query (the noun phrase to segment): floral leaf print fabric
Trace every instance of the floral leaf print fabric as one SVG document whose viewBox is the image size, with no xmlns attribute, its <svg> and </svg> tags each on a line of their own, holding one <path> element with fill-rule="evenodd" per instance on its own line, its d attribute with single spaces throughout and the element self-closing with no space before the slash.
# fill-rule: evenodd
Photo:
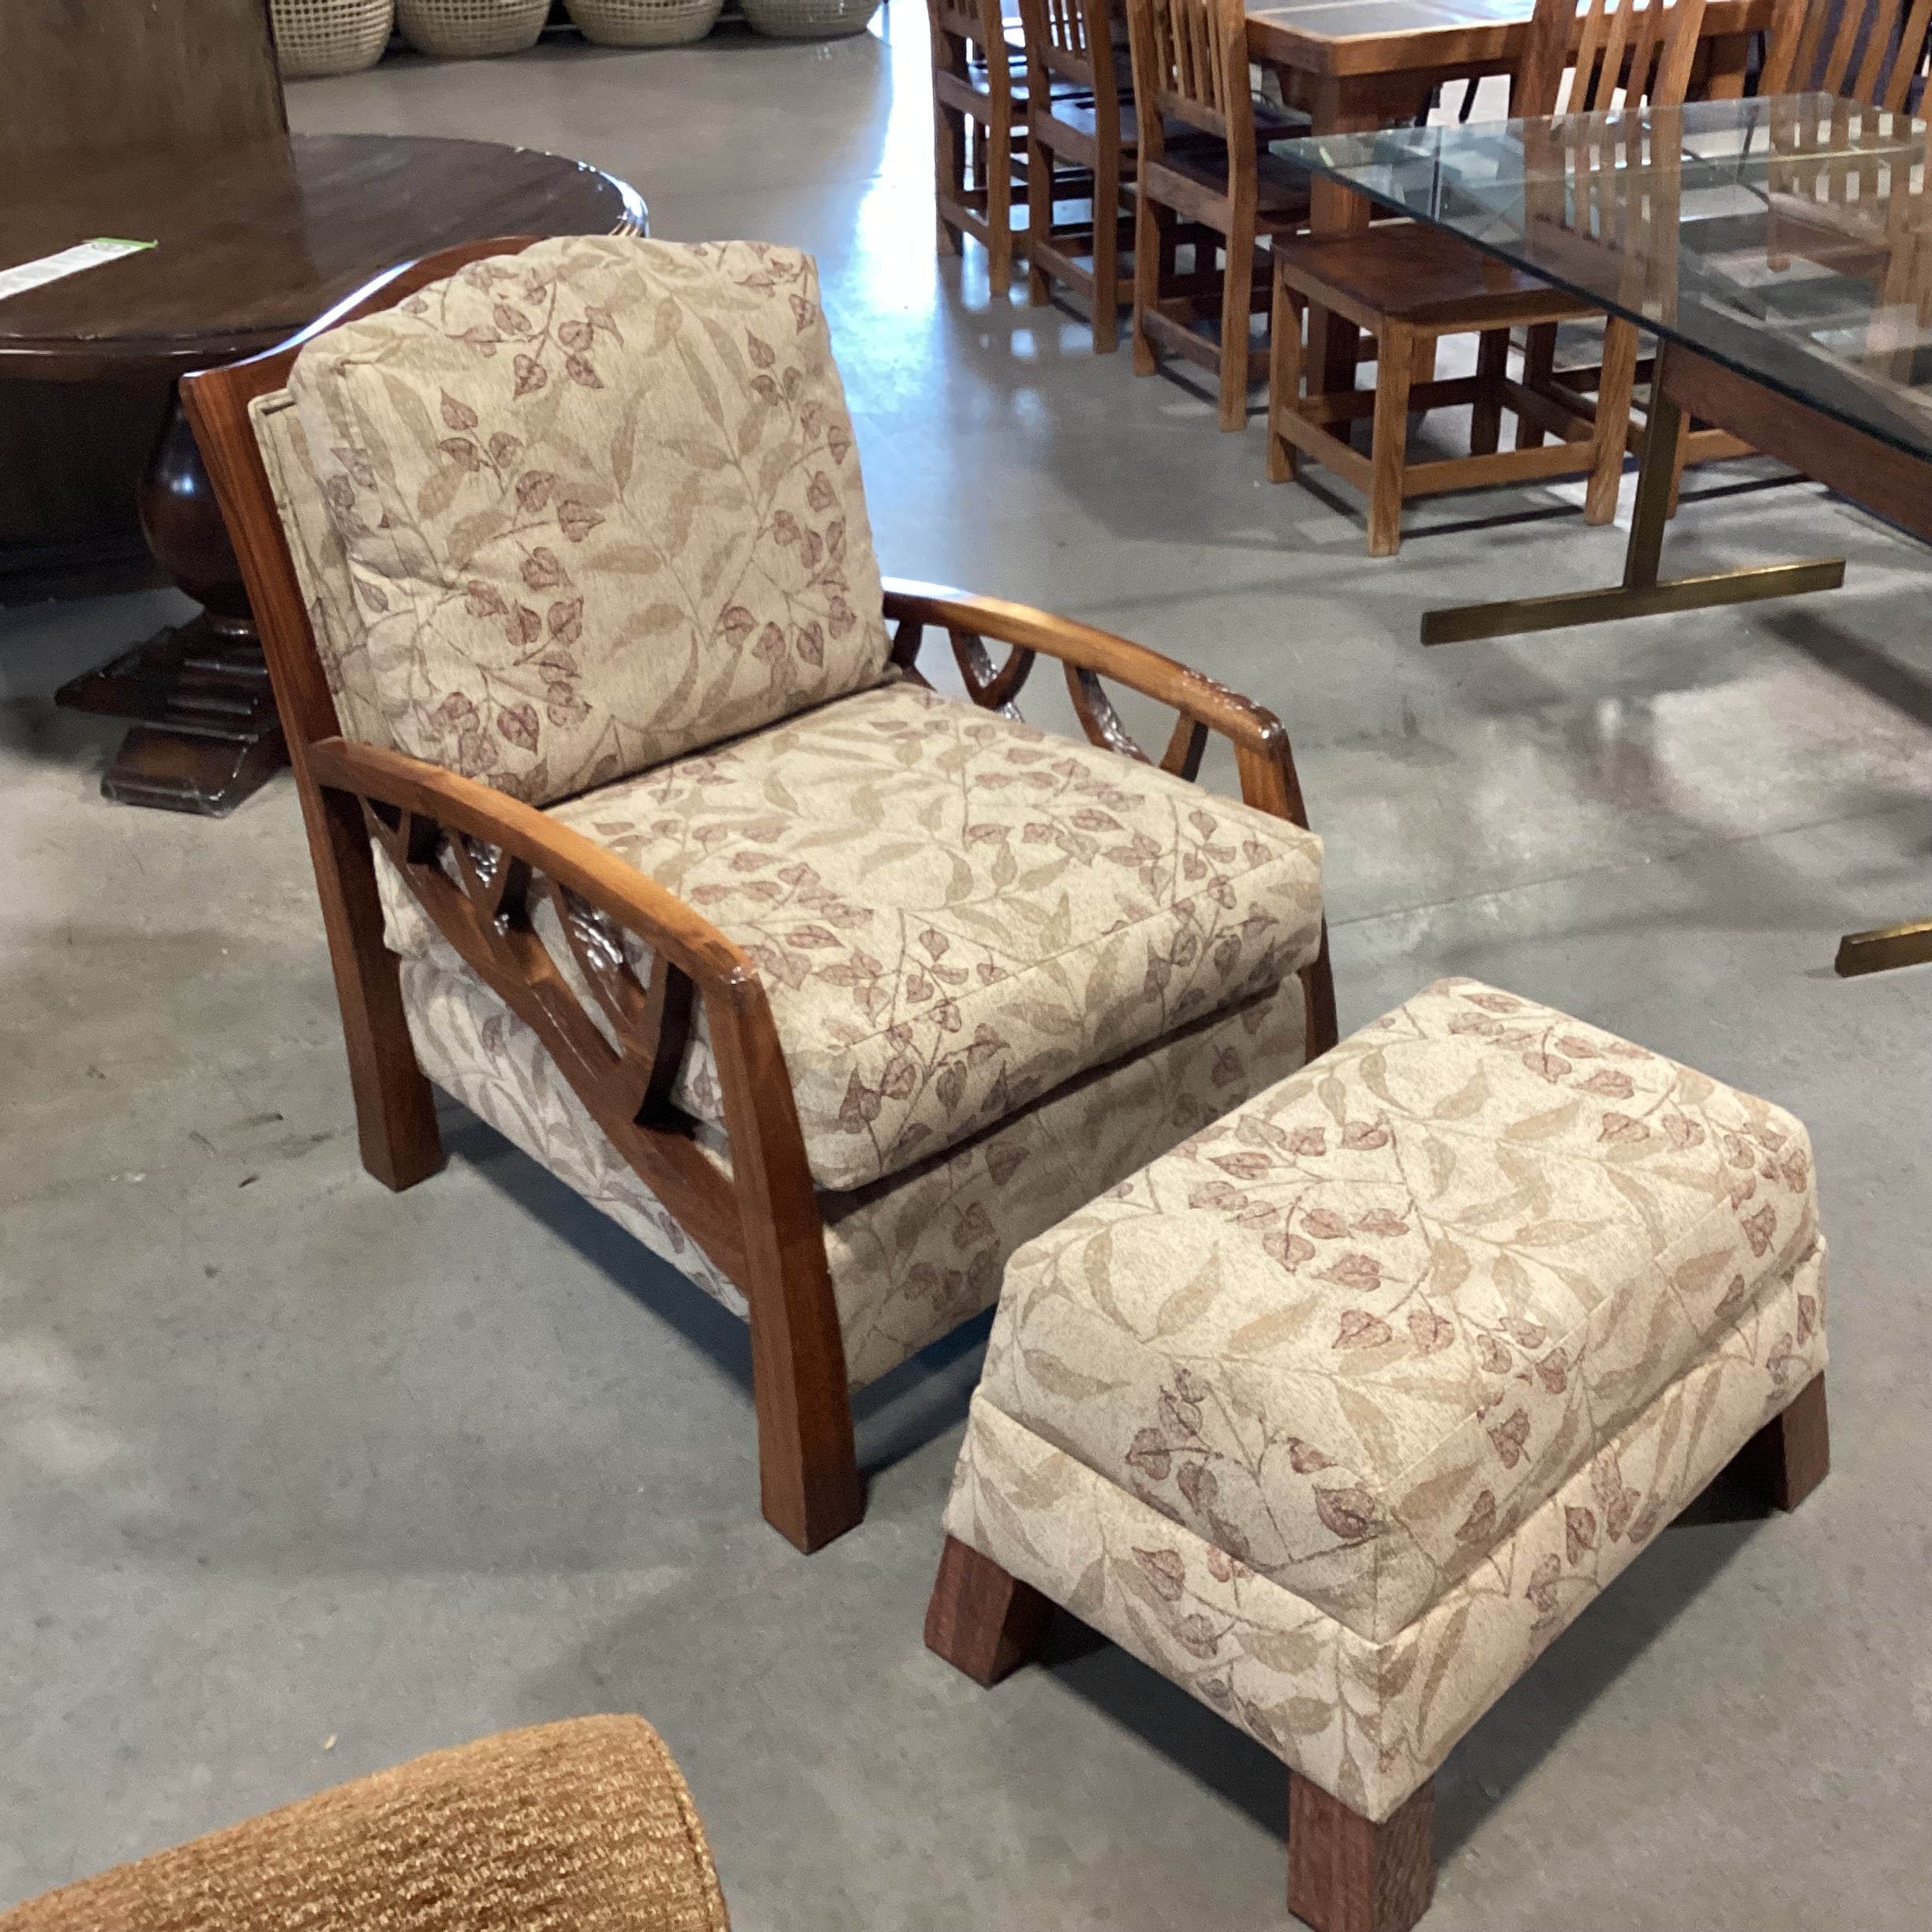
<svg viewBox="0 0 1932 1932">
<path fill-rule="evenodd" d="M 750 952 L 763 979 L 792 1079 L 814 1179 L 822 1189 L 858 1189 L 933 1157 L 1084 1073 L 1121 1059 L 1200 1019 L 1279 987 L 1316 956 L 1321 931 L 1320 842 L 1297 827 L 1110 752 L 1056 737 L 909 683 L 891 683 L 553 807 L 552 814 L 677 894 Z M 724 1123 L 707 1029 L 700 1021 L 673 1095 L 678 1105 L 714 1127 Z M 426 953 L 433 933 L 404 888 L 387 893 L 392 947 Z M 553 936 L 550 951 L 569 972 L 567 949 Z"/>
<path fill-rule="evenodd" d="M 1363 1815 L 1385 1820 L 1438 1768 L 1454 1744 L 1628 1563 L 1825 1365 L 1822 1241 L 1712 1337 L 1706 1352 L 1616 1435 L 1589 1447 L 1566 1481 L 1505 1536 L 1477 1530 L 1475 1559 L 1432 1604 L 1383 1641 L 1373 1640 L 1226 1550 L 1181 1503 L 1124 1487 L 1004 1413 L 984 1387 L 975 1397 L 945 1518 L 946 1530 L 1103 1632 Z"/>
<path fill-rule="evenodd" d="M 1441 1599 L 1727 1335 L 1751 1328 L 1767 1375 L 1782 1386 L 1788 1362 L 1822 1361 L 1822 1308 L 1807 1290 L 1777 1334 L 1759 1334 L 1765 1297 L 1822 1254 L 1807 1137 L 1790 1114 L 1592 1027 L 1473 981 L 1441 981 L 1251 1105 L 1219 1121 L 1013 1257 L 982 1385 L 984 1401 L 1131 1496 L 1368 1641 L 1386 1642 Z M 1588 1551 L 1616 1526 L 1642 1540 L 1655 1525 L 1610 1477 L 1567 1518 L 1567 1536 Z"/>
<path fill-rule="evenodd" d="M 538 805 L 577 793 L 878 681 L 888 658 L 880 587 L 848 412 L 808 256 L 745 242 L 691 246 L 631 238 L 575 237 L 474 264 L 387 312 L 331 330 L 304 347 L 289 383 L 329 522 L 343 550 L 359 635 L 332 654 L 362 659 L 388 742 Z M 344 725 L 373 736 L 358 705 Z"/>
<path fill-rule="evenodd" d="M 1242 1007 L 1214 1016 L 1148 1051 L 1050 1095 L 963 1145 L 879 1186 L 819 1199 L 849 1378 L 854 1387 L 875 1380 L 994 1301 L 1007 1256 L 1108 1185 L 1163 1153 L 1189 1133 L 1292 1073 L 1304 1059 L 1305 1017 L 1301 987 L 1293 980 Z M 713 1265 L 598 1129 L 534 1032 L 451 955 L 406 958 L 402 986 L 413 1039 L 425 1073 L 593 1204 L 741 1317 L 747 1309 L 740 1289 Z M 702 1134 L 699 1144 L 726 1174 L 729 1160 L 718 1136 Z"/>
</svg>

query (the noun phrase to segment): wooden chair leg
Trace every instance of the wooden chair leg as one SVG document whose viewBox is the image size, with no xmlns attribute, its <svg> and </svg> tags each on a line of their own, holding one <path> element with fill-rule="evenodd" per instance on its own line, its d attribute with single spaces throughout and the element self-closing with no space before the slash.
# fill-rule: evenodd
<svg viewBox="0 0 1932 1932">
<path fill-rule="evenodd" d="M 769 1522 L 802 1551 L 813 1552 L 854 1526 L 863 1515 L 863 1492 L 857 1467 L 845 1354 L 820 1218 L 789 1077 L 762 989 L 755 983 L 742 988 L 735 1007 L 707 1007 L 731 1145 L 735 1200 L 743 1243 L 762 1512 Z"/>
<path fill-rule="evenodd" d="M 1098 156 L 1094 170 L 1092 213 L 1094 227 L 1093 277 L 1091 324 L 1092 346 L 1095 354 L 1113 354 L 1118 349 L 1118 260 L 1121 199 L 1118 151 Z"/>
<path fill-rule="evenodd" d="M 1471 455 L 1495 454 L 1499 445 L 1503 399 L 1501 385 L 1507 375 L 1510 335 L 1507 329 L 1486 331 L 1480 336 L 1476 374 L 1480 389 L 1471 413 L 1470 447 Z"/>
<path fill-rule="evenodd" d="M 391 1190 L 402 1191 L 440 1170 L 444 1159 L 432 1087 L 419 1067 L 402 1004 L 398 959 L 387 949 L 369 838 L 357 803 L 343 794 L 321 791 L 305 779 L 300 796 L 316 878 L 350 1065 L 361 1156 L 366 1170 Z"/>
<path fill-rule="evenodd" d="M 1225 272 L 1222 292 L 1219 360 L 1219 426 L 1224 433 L 1245 429 L 1249 364 L 1250 319 L 1253 304 L 1253 260 L 1255 239 L 1252 223 L 1236 216 L 1224 241 Z"/>
<path fill-rule="evenodd" d="M 927 1647 L 984 1687 L 990 1687 L 1035 1656 L 1043 1640 L 1054 1607 L 1050 1600 L 973 1548 L 949 1535 L 943 1549 L 925 1622 L 924 1637 Z"/>
<path fill-rule="evenodd" d="M 1271 483 L 1294 481 L 1298 471 L 1298 450 L 1280 428 L 1285 416 L 1300 409 L 1303 363 L 1302 317 L 1280 264 L 1275 268 L 1270 343 L 1270 372 L 1267 410 L 1267 474 Z"/>
<path fill-rule="evenodd" d="M 964 116 L 957 110 L 936 103 L 934 113 L 934 167 L 939 202 L 962 200 L 965 187 L 966 132 Z M 957 255 L 961 252 L 962 234 L 941 212 L 937 219 L 937 249 L 940 255 Z"/>
<path fill-rule="evenodd" d="M 1532 324 L 1527 330 L 1522 380 L 1531 390 L 1547 390 L 1552 384 L 1557 342 L 1557 325 L 1553 324 Z M 1515 446 L 1519 451 L 1542 446 L 1545 432 L 1528 417 L 1518 417 Z"/>
<path fill-rule="evenodd" d="M 989 294 L 996 299 L 1005 298 L 1011 292 L 1014 256 L 1013 219 L 1012 133 L 1010 105 L 995 95 L 986 132 L 985 167 L 987 223 L 990 237 L 988 275 Z"/>
<path fill-rule="evenodd" d="M 1393 556 L 1399 550 L 1409 414 L 1408 403 L 1413 366 L 1415 331 L 1410 324 L 1387 321 L 1380 333 L 1371 450 L 1372 476 L 1368 507 L 1368 554 L 1377 557 Z"/>
<path fill-rule="evenodd" d="M 1829 1435 L 1825 1375 L 1815 1376 L 1781 1413 L 1761 1428 L 1733 1461 L 1732 1469 L 1781 1511 L 1793 1511 L 1822 1483 L 1829 1470 Z"/>
<path fill-rule="evenodd" d="M 1053 223 L 1054 182 L 1053 153 L 1029 129 L 1027 148 L 1028 231 L 1030 238 L 1050 236 Z M 1028 250 L 1028 302 L 1032 307 L 1046 306 L 1050 299 L 1050 279 L 1035 250 Z"/>
<path fill-rule="evenodd" d="M 1631 402 L 1638 358 L 1638 332 L 1629 322 L 1613 316 L 1606 322 L 1593 436 L 1592 466 L 1586 491 L 1585 515 L 1587 524 L 1605 525 L 1614 521 L 1627 451 Z"/>
<path fill-rule="evenodd" d="M 1160 298 L 1161 264 L 1168 259 L 1173 249 L 1171 213 L 1159 208 L 1144 186 L 1136 195 L 1135 238 L 1135 283 L 1131 324 L 1134 373 L 1146 376 L 1155 373 L 1159 361 L 1153 343 L 1145 329 L 1144 317 L 1156 309 Z"/>
<path fill-rule="evenodd" d="M 1432 1780 L 1420 1787 L 1388 1820 L 1378 1825 L 1361 1816 L 1305 1777 L 1290 1773 L 1288 1829 L 1288 1910 L 1318 1932 L 1409 1932 L 1427 1910 L 1435 1890 Z"/>
</svg>

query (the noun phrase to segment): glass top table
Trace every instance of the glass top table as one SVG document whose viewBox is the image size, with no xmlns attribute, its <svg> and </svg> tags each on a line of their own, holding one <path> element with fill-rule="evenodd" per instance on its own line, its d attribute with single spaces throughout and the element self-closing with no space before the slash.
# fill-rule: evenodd
<svg viewBox="0 0 1932 1932">
<path fill-rule="evenodd" d="M 1932 181 L 1925 123 L 1823 94 L 1700 102 L 1679 108 L 1308 137 L 1275 152 L 1387 208 L 1455 234 L 1543 281 L 1653 332 L 1664 346 L 1649 397 L 1643 458 L 1620 584 L 1425 613 L 1422 642 L 1446 643 L 1834 588 L 1843 582 L 1843 559 L 1777 564 L 1665 580 L 1658 571 L 1683 428 L 1680 391 L 1719 424 L 1931 537 L 1932 466 Z M 1836 966 L 1848 975 L 1932 960 L 1932 919 L 1846 935 Z"/>
<path fill-rule="evenodd" d="M 1926 125 L 1908 118 L 1819 95 L 1696 103 L 1680 108 L 1305 138 L 1276 152 L 1394 209 L 1456 234 L 1516 266 L 1919 458 L 1932 461 L 1932 206 L 1928 199 Z"/>
</svg>

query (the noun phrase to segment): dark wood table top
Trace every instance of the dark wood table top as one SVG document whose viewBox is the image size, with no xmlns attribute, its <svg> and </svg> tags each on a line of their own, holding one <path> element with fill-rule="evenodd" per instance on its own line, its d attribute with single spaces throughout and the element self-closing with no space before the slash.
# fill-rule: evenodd
<svg viewBox="0 0 1932 1932">
<path fill-rule="evenodd" d="M 1247 0 L 1249 49 L 1254 58 L 1313 74 L 1331 76 L 1376 75 L 1492 64 L 1501 68 L 1518 58 L 1527 35 L 1535 0 Z M 1775 0 L 1709 0 L 1700 33 L 1703 38 L 1769 28 Z"/>
<path fill-rule="evenodd" d="M 540 152 L 467 140 L 380 135 L 325 135 L 30 163 L 13 170 L 0 210 L 0 269 L 33 260 L 100 235 L 154 242 L 159 245 L 0 301 L 0 374 L 73 381 L 146 372 L 176 373 L 249 354 L 287 338 L 385 268 L 458 242 L 492 235 L 642 232 L 647 219 L 642 198 L 629 185 L 585 164 Z"/>
</svg>

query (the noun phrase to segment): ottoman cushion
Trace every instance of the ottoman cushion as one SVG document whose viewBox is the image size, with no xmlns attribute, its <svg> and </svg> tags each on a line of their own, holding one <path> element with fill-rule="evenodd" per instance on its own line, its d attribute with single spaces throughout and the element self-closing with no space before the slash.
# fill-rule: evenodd
<svg viewBox="0 0 1932 1932">
<path fill-rule="evenodd" d="M 1790 1114 L 1555 1011 L 1467 980 L 1443 980 L 1019 1251 L 1010 1263 L 946 1527 L 1235 1717 L 1281 1756 L 1373 1816 L 1386 1816 L 1551 1635 L 1823 1366 L 1822 1264 L 1807 1136 Z"/>
</svg>

